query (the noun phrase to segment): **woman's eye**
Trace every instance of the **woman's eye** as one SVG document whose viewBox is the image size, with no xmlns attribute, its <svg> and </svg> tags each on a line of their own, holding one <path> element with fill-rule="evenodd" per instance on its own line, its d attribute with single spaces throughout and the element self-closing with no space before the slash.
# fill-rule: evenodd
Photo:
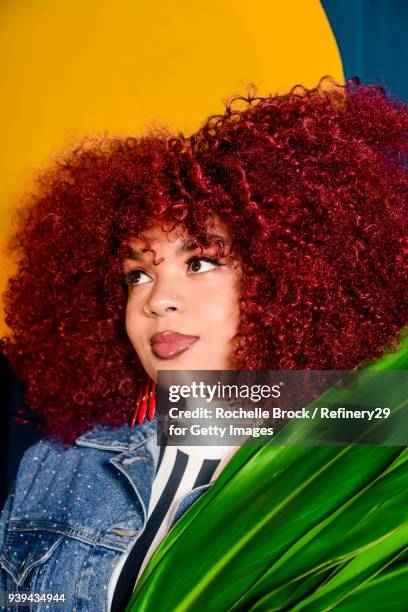
<svg viewBox="0 0 408 612">
<path fill-rule="evenodd" d="M 225 265 L 214 259 L 208 258 L 202 257 L 204 258 L 194 258 L 188 261 L 188 270 L 193 273 L 197 273 L 206 272 L 220 266 Z"/>
<path fill-rule="evenodd" d="M 125 274 L 123 279 L 125 286 L 134 286 L 143 284 L 147 283 L 151 281 L 151 277 L 146 273 L 140 270 L 131 270 Z"/>
</svg>

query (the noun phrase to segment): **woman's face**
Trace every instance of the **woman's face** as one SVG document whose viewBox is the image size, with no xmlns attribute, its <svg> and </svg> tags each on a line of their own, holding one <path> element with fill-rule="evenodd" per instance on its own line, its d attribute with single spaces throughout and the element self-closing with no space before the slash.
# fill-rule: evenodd
<svg viewBox="0 0 408 612">
<path fill-rule="evenodd" d="M 213 246 L 200 250 L 183 227 L 178 226 L 168 233 L 156 225 L 129 242 L 131 250 L 123 265 L 128 292 L 126 315 L 126 331 L 145 370 L 153 380 L 157 381 L 157 370 L 229 370 L 235 367 L 233 356 L 233 338 L 237 331 L 239 320 L 239 279 L 241 270 L 237 261 L 227 256 L 217 256 L 217 247 Z M 230 240 L 226 227 L 221 221 L 217 221 L 211 231 L 211 235 L 224 241 L 227 253 Z"/>
</svg>

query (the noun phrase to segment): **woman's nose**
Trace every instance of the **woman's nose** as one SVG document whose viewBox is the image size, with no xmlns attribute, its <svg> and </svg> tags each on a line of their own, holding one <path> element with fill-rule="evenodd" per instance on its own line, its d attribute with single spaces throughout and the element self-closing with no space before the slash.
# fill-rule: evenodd
<svg viewBox="0 0 408 612">
<path fill-rule="evenodd" d="M 167 291 L 164 289 L 155 289 L 147 301 L 144 307 L 145 313 L 150 316 L 164 316 L 172 312 L 178 312 L 176 311 L 184 312 L 186 308 L 186 299 L 178 292 L 177 294 L 174 290 Z"/>
</svg>

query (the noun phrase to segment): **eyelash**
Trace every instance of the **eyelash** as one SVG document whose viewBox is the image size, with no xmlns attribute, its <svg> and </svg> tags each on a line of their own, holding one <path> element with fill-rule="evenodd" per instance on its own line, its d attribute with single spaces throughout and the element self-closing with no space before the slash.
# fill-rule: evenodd
<svg viewBox="0 0 408 612">
<path fill-rule="evenodd" d="M 209 257 L 202 257 L 192 256 L 187 260 L 186 264 L 189 266 L 196 261 L 204 261 L 209 262 L 213 264 L 218 267 L 220 267 L 226 265 L 225 263 L 221 263 L 218 259 L 214 259 Z"/>
<path fill-rule="evenodd" d="M 204 261 L 209 262 L 213 264 L 218 267 L 224 266 L 227 264 L 219 262 L 219 260 L 207 257 L 203 257 L 191 256 L 186 262 L 187 266 L 190 267 L 190 265 L 196 261 Z M 123 279 L 123 285 L 126 287 L 133 286 L 133 278 L 135 273 L 141 273 L 148 274 L 142 270 L 135 269 L 131 270 L 124 274 Z"/>
</svg>

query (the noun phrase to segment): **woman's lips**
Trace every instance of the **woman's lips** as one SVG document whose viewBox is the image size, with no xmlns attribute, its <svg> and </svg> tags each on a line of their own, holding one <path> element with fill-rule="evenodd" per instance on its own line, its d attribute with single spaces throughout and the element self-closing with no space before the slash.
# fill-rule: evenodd
<svg viewBox="0 0 408 612">
<path fill-rule="evenodd" d="M 170 359 L 185 351 L 197 341 L 199 337 L 168 330 L 168 331 L 155 333 L 151 338 L 151 342 L 152 350 L 156 357 L 163 359 Z"/>
</svg>

